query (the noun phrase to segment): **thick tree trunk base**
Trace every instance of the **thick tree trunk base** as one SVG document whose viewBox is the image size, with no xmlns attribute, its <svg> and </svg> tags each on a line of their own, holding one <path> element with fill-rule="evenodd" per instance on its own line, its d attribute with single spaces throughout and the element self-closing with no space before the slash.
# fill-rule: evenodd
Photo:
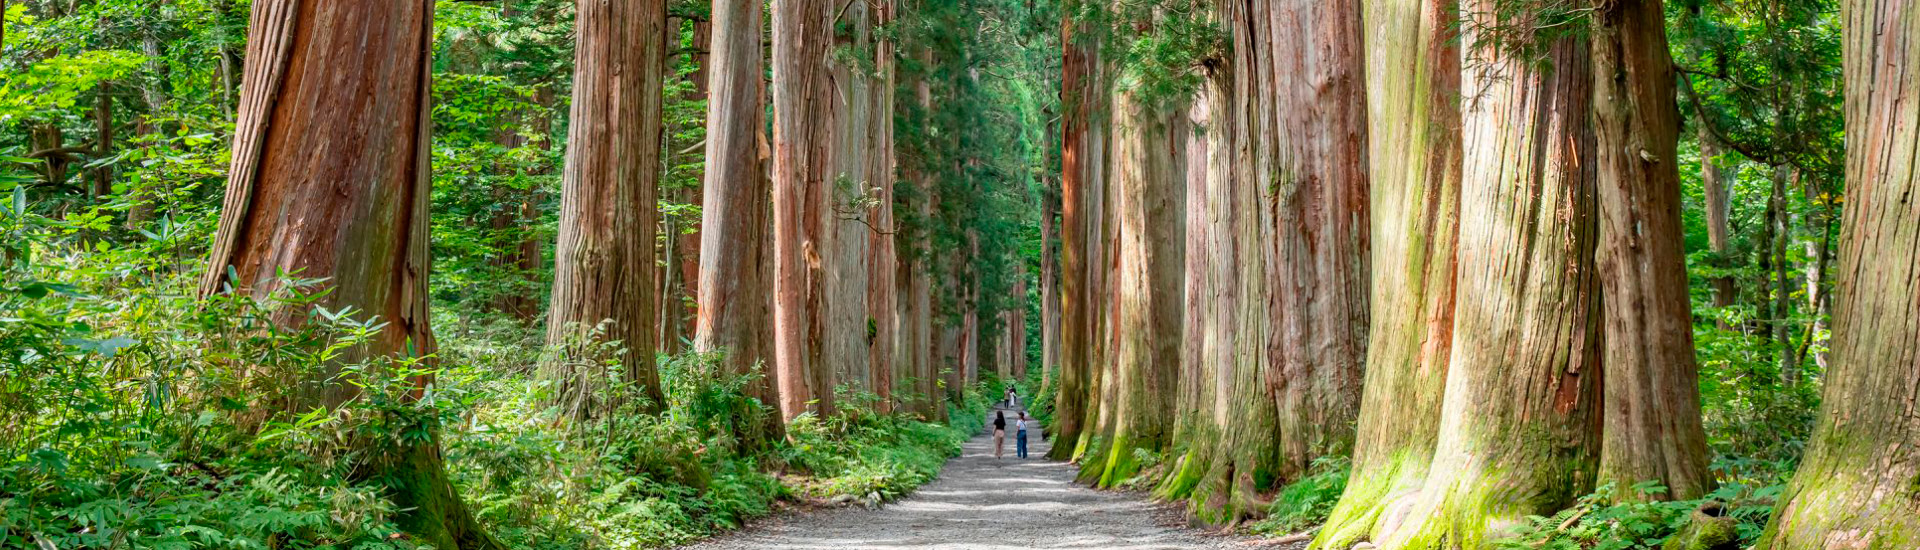
<svg viewBox="0 0 1920 550">
<path fill-rule="evenodd" d="M 1348 485 L 1340 501 L 1331 512 L 1327 521 L 1320 529 L 1310 548 L 1317 550 L 1347 549 L 1358 542 L 1375 540 L 1385 531 L 1396 527 L 1417 500 L 1426 480 L 1430 454 L 1402 451 L 1379 467 L 1363 469 L 1358 467 L 1350 474 Z"/>
<path fill-rule="evenodd" d="M 1389 525 L 1390 521 L 1381 521 L 1380 547 L 1409 550 L 1457 550 L 1492 548 L 1495 542 L 1511 537 L 1515 528 L 1525 523 L 1527 516 L 1553 513 L 1552 509 L 1530 509 L 1514 505 L 1527 499 L 1516 499 L 1512 493 L 1516 487 L 1502 479 L 1497 473 L 1475 475 L 1463 473 L 1450 481 L 1439 485 L 1430 484 L 1408 509 L 1408 518 L 1415 522 L 1402 525 Z"/>
<path fill-rule="evenodd" d="M 437 436 L 425 444 L 412 444 L 375 454 L 388 459 L 369 464 L 373 479 L 388 486 L 393 504 L 402 511 L 395 522 L 402 531 L 412 534 L 417 542 L 448 550 L 504 550 L 505 546 L 496 541 L 482 528 L 455 491 L 445 471 Z"/>
<path fill-rule="evenodd" d="M 1904 488 L 1887 487 L 1876 472 L 1834 470 L 1811 476 L 1806 472 L 1814 469 L 1803 466 L 1802 471 L 1780 500 L 1781 504 L 1755 548 L 1759 550 L 1900 550 L 1920 548 L 1920 504 L 1916 504 L 1915 495 L 1920 493 L 1920 479 L 1910 480 Z"/>
</svg>

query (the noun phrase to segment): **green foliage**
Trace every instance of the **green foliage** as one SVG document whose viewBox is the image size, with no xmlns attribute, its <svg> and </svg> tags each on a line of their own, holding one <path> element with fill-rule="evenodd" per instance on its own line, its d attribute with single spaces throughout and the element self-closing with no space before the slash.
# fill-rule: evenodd
<svg viewBox="0 0 1920 550">
<path fill-rule="evenodd" d="M 1532 516 L 1514 532 L 1516 536 L 1496 543 L 1497 548 L 1515 550 L 1650 550 L 1662 548 L 1670 538 L 1693 522 L 1696 510 L 1712 510 L 1712 517 L 1730 517 L 1741 548 L 1757 541 L 1770 515 L 1781 486 L 1753 487 L 1737 483 L 1728 483 L 1702 499 L 1687 501 L 1620 502 L 1614 486 L 1607 485 L 1580 499 L 1576 505 L 1551 517 Z M 1663 495 L 1667 489 L 1654 482 L 1644 482 L 1629 489 L 1632 494 Z"/>
<path fill-rule="evenodd" d="M 41 60 L 0 82 L 0 125 L 6 125 L 15 121 L 46 116 L 51 112 L 72 109 L 86 91 L 96 88 L 103 82 L 124 77 L 145 60 L 141 55 L 126 51 L 96 50 L 70 56 L 60 55 Z"/>
<path fill-rule="evenodd" d="M 1345 490 L 1352 464 L 1343 457 L 1324 457 L 1315 461 L 1311 474 L 1282 488 L 1275 497 L 1267 517 L 1252 526 L 1251 530 L 1258 533 L 1283 534 L 1303 532 L 1324 524 Z"/>
</svg>

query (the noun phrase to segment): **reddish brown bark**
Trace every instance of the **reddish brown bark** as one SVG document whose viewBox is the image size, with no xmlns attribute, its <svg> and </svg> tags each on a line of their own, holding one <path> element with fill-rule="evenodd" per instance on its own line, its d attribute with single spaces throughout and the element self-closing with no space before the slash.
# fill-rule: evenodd
<svg viewBox="0 0 1920 550">
<path fill-rule="evenodd" d="M 1305 474 L 1316 457 L 1346 454 L 1352 446 L 1354 421 L 1358 414 L 1368 320 L 1366 119 L 1359 2 L 1276 2 L 1266 14 L 1265 31 L 1253 34 L 1271 52 L 1316 51 L 1318 56 L 1274 55 L 1254 90 L 1257 102 L 1268 107 L 1255 122 L 1269 141 L 1256 151 L 1254 184 L 1276 190 L 1273 291 L 1276 338 L 1267 384 L 1277 402 L 1279 461 L 1272 470 L 1283 481 Z"/>
<path fill-rule="evenodd" d="M 826 245 L 834 226 L 830 225 L 836 163 L 833 152 L 838 140 L 833 122 L 841 108 L 832 83 L 828 59 L 835 42 L 831 34 L 834 2 L 823 0 L 776 0 L 773 5 L 773 88 L 774 125 L 773 146 L 774 354 L 782 413 L 788 420 L 805 412 L 830 413 L 834 410 L 833 365 L 826 363 L 829 289 L 826 264 L 835 261 Z"/>
<path fill-rule="evenodd" d="M 225 201 L 202 286 L 203 295 L 231 290 L 261 299 L 283 287 L 282 274 L 323 280 L 327 291 L 315 306 L 378 318 L 384 325 L 364 348 L 342 362 L 386 356 L 424 356 L 434 352 L 427 293 L 429 212 L 429 85 L 432 1 L 337 4 L 305 0 L 256 0 L 248 44 L 252 63 L 248 65 Z M 435 437 L 423 442 L 358 441 L 367 463 L 355 469 L 363 479 L 388 482 L 399 526 L 421 542 L 444 548 L 487 549 L 500 547 L 478 525 L 448 481 Z M 356 386 L 335 379 L 339 363 L 295 383 L 275 413 L 338 405 L 357 396 Z M 279 324 L 296 327 L 311 315 L 307 309 L 287 307 L 272 314 Z M 422 389 L 432 380 L 418 379 Z"/>
<path fill-rule="evenodd" d="M 1593 14 L 1592 34 L 1594 103 L 1592 119 L 1597 136 L 1599 242 L 1597 262 L 1604 296 L 1605 419 L 1598 482 L 1614 484 L 1621 498 L 1695 499 L 1709 491 L 1713 481 L 1707 462 L 1684 252 L 1677 147 L 1680 124 L 1670 49 L 1664 30 L 1665 20 L 1661 0 L 1617 0 Z M 1633 494 L 1627 489 L 1647 480 L 1661 482 L 1669 491 L 1656 495 Z"/>
<path fill-rule="evenodd" d="M 1101 106 L 1106 95 L 1101 79 L 1098 34 L 1081 27 L 1068 10 L 1064 10 L 1061 42 L 1064 46 L 1062 90 L 1062 156 L 1060 229 L 1060 363 L 1053 425 L 1049 427 L 1055 442 L 1048 457 L 1057 460 L 1075 457 L 1079 440 L 1086 439 L 1084 421 L 1091 406 L 1093 326 L 1091 277 L 1097 263 L 1090 255 L 1096 248 L 1091 224 L 1098 211 L 1089 191 L 1099 182 L 1105 157 L 1102 127 L 1097 118 L 1105 114 Z"/>
<path fill-rule="evenodd" d="M 898 364 L 900 323 L 896 276 L 898 258 L 895 235 L 898 230 L 894 214 L 895 147 L 894 140 L 895 62 L 895 42 L 883 36 L 876 36 L 874 47 L 874 83 L 871 101 L 871 122 L 868 126 L 870 152 L 866 172 L 873 204 L 867 214 L 871 226 L 867 232 L 869 243 L 867 317 L 873 328 L 869 336 L 871 387 L 878 397 L 880 412 L 891 413 L 898 402 L 894 396 Z M 897 7 L 894 0 L 880 0 L 871 6 L 872 27 L 884 29 L 894 24 Z"/>
<path fill-rule="evenodd" d="M 1463 1 L 1463 44 L 1469 44 L 1462 84 L 1463 160 L 1457 287 L 1454 336 L 1436 451 L 1425 484 L 1405 515 L 1386 519 L 1377 540 L 1386 548 L 1480 548 L 1528 515 L 1551 515 L 1591 489 L 1599 448 L 1601 335 L 1599 285 L 1593 263 L 1597 230 L 1590 111 L 1592 76 L 1586 39 L 1538 34 L 1541 58 L 1511 49 L 1512 42 L 1483 40 L 1485 29 L 1533 29 L 1531 19 L 1495 19 L 1494 0 Z"/>
<path fill-rule="evenodd" d="M 1060 331 L 1061 327 L 1059 285 L 1059 248 L 1058 237 L 1059 229 L 1057 184 L 1049 178 L 1043 179 L 1045 189 L 1040 199 L 1042 245 L 1040 279 L 1040 314 L 1042 394 L 1055 383 L 1059 361 Z M 1054 134 L 1053 126 L 1049 124 L 1047 132 L 1049 136 Z M 1046 143 L 1052 143 L 1053 139 L 1049 137 Z"/>
<path fill-rule="evenodd" d="M 581 0 L 578 9 L 574 86 L 548 333 L 549 344 L 560 345 L 568 351 L 544 367 L 545 376 L 555 382 L 556 395 L 565 414 L 579 419 L 603 414 L 606 381 L 600 362 L 611 359 L 622 364 L 621 378 L 655 411 L 664 403 L 654 359 L 656 333 L 654 271 L 658 211 L 656 201 L 660 164 L 660 135 L 666 15 L 663 0 Z M 600 343 L 617 342 L 618 350 L 606 350 Z"/>
<path fill-rule="evenodd" d="M 771 310 L 772 271 L 769 265 L 770 186 L 761 162 L 763 48 L 761 44 L 762 0 L 719 0 L 712 5 L 713 32 L 707 121 L 702 246 L 699 275 L 694 348 L 702 352 L 722 352 L 732 372 L 760 374 L 747 388 L 748 394 L 772 409 L 757 433 L 744 434 L 744 439 L 770 441 L 783 437 L 783 426 L 771 365 L 773 336 Z"/>
<path fill-rule="evenodd" d="M 1122 89 L 1114 94 L 1114 205 L 1116 216 L 1115 322 L 1108 395 L 1103 407 L 1112 411 L 1101 433 L 1106 447 L 1090 450 L 1082 472 L 1103 487 L 1113 487 L 1139 473 L 1136 450 L 1161 451 L 1169 445 L 1173 419 L 1166 413 L 1174 408 L 1181 347 L 1176 337 L 1182 324 L 1182 274 L 1185 237 L 1183 229 L 1186 140 L 1185 105 L 1148 102 L 1132 90 Z"/>
<path fill-rule="evenodd" d="M 1376 537 L 1380 523 L 1402 504 L 1415 499 L 1427 476 L 1437 439 L 1452 342 L 1461 172 L 1458 6 L 1457 0 L 1367 0 L 1365 6 L 1370 175 L 1371 243 L 1370 323 L 1366 373 L 1350 482 L 1314 544 L 1316 548 L 1347 548 L 1352 542 Z"/>
</svg>

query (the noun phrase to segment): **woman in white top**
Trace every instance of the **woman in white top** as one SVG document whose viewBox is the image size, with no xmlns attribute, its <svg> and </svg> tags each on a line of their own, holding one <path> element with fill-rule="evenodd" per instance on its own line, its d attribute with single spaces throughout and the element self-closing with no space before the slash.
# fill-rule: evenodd
<svg viewBox="0 0 1920 550">
<path fill-rule="evenodd" d="M 1027 445 L 1027 430 L 1028 420 L 1025 412 L 1021 411 L 1019 419 L 1016 422 L 1016 427 L 1017 457 L 1023 459 L 1028 458 Z"/>
</svg>

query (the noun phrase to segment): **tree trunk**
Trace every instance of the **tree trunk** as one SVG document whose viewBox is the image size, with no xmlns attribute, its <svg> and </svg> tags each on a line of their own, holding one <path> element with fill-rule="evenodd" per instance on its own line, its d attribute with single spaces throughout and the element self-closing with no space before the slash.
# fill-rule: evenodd
<svg viewBox="0 0 1920 550">
<path fill-rule="evenodd" d="M 231 290 L 261 299 L 282 287 L 281 273 L 324 279 L 325 292 L 316 305 L 336 312 L 351 308 L 385 323 L 359 356 L 343 358 L 342 363 L 378 356 L 425 357 L 434 351 L 427 297 L 430 164 L 429 85 L 432 1 L 344 4 L 324 11 L 305 0 L 256 0 L 248 44 L 255 63 L 249 64 L 222 214 L 202 284 L 202 295 Z M 419 542 L 442 548 L 473 549 L 501 548 L 476 523 L 446 476 L 434 434 L 423 441 L 360 440 L 366 464 L 355 468 L 357 477 L 386 484 L 398 514 L 396 524 Z M 336 406 L 359 395 L 356 385 L 336 380 L 337 363 L 306 379 L 294 380 L 277 413 L 304 412 L 318 406 Z M 282 326 L 297 326 L 312 314 L 308 309 L 288 307 L 273 314 Z M 415 399 L 432 380 L 416 379 Z"/>
<path fill-rule="evenodd" d="M 903 370 L 912 378 L 916 411 L 922 419 L 945 420 L 947 412 L 940 387 L 939 367 L 936 361 L 936 334 L 932 319 L 934 308 L 931 293 L 931 282 L 936 269 L 931 249 L 931 225 L 934 215 L 933 202 L 936 197 L 929 158 L 916 158 L 904 180 L 910 182 L 917 194 L 910 210 L 922 223 L 911 232 L 898 235 L 896 239 L 903 237 L 910 259 L 899 263 L 898 280 L 903 286 L 902 323 Z M 924 75 L 916 75 L 911 86 L 920 113 L 930 112 L 932 104 L 931 86 Z M 932 49 L 924 48 L 914 54 L 923 66 L 932 66 Z"/>
<path fill-rule="evenodd" d="M 622 380 L 647 401 L 641 410 L 656 411 L 665 403 L 654 361 L 655 324 L 653 276 L 655 253 L 665 35 L 665 6 L 662 0 L 581 0 L 578 6 L 578 35 L 573 92 L 548 335 L 548 342 L 567 350 L 544 368 L 567 416 L 588 419 L 608 412 L 601 397 L 611 385 L 604 379 L 603 361 L 619 361 Z"/>
<path fill-rule="evenodd" d="M 836 164 L 833 152 L 839 141 L 834 124 L 841 109 L 827 61 L 835 45 L 831 31 L 836 3 L 826 0 L 774 0 L 773 5 L 773 70 L 774 136 L 773 143 L 774 355 L 783 416 L 789 420 L 809 410 L 824 415 L 834 411 L 833 364 L 826 363 L 829 295 L 828 265 L 839 263 L 829 245 L 833 223 Z"/>
<path fill-rule="evenodd" d="M 1599 449 L 1601 332 L 1600 290 L 1594 266 L 1597 227 L 1589 113 L 1592 81 L 1586 38 L 1574 34 L 1524 30 L 1538 23 L 1528 18 L 1499 18 L 1491 0 L 1472 0 L 1463 4 L 1462 44 L 1468 44 L 1462 86 L 1463 165 L 1458 263 L 1475 271 L 1457 278 L 1454 336 L 1436 451 L 1426 483 L 1401 522 L 1397 510 L 1379 526 L 1383 548 L 1483 548 L 1529 515 L 1551 515 L 1591 489 Z M 1530 33 L 1512 40 L 1540 40 L 1541 57 L 1508 50 L 1514 42 L 1485 40 L 1488 27 Z"/>
<path fill-rule="evenodd" d="M 1060 369 L 1051 436 L 1054 442 L 1047 458 L 1062 460 L 1075 457 L 1079 440 L 1084 439 L 1084 420 L 1093 404 L 1089 400 L 1093 387 L 1093 316 L 1098 309 L 1091 304 L 1097 297 L 1092 285 L 1093 272 L 1102 267 L 1096 260 L 1095 220 L 1099 217 L 1096 185 L 1103 181 L 1104 147 L 1105 86 L 1102 77 L 1099 34 L 1075 19 L 1072 10 L 1063 9 L 1062 42 L 1065 52 L 1063 61 L 1061 138 L 1062 152 L 1060 224 Z M 1089 0 L 1069 0 L 1068 5 Z"/>
<path fill-rule="evenodd" d="M 1343 549 L 1360 540 L 1376 540 L 1383 523 L 1418 498 L 1435 451 L 1452 345 L 1459 228 L 1461 160 L 1458 0 L 1366 0 L 1367 93 L 1370 172 L 1371 250 L 1370 320 L 1365 381 L 1349 484 L 1313 547 Z"/>
<path fill-rule="evenodd" d="M 1014 260 L 1019 267 L 1016 271 L 1016 278 L 1013 294 L 1019 299 L 1015 306 L 1008 312 L 1009 318 L 1006 324 L 1006 337 L 1009 341 L 1008 370 L 1013 380 L 1023 381 L 1027 378 L 1028 365 L 1026 353 L 1027 343 L 1027 308 L 1028 278 L 1022 261 Z"/>
<path fill-rule="evenodd" d="M 870 291 L 869 246 L 873 227 L 866 204 L 877 182 L 871 180 L 875 121 L 873 100 L 877 91 L 868 70 L 830 53 L 829 71 L 821 85 L 828 87 L 835 104 L 826 120 L 832 130 L 831 172 L 826 180 L 828 206 L 818 214 L 825 217 L 826 233 L 821 245 L 826 283 L 824 345 L 823 359 L 834 375 L 822 391 L 829 392 L 842 385 L 854 393 L 872 390 L 868 295 Z M 869 52 L 873 46 L 869 2 L 825 1 L 827 27 L 818 30 L 832 43 L 828 52 Z M 805 118 L 813 113 L 797 113 Z"/>
<path fill-rule="evenodd" d="M 1270 39 L 1269 51 L 1318 51 L 1318 56 L 1276 55 L 1263 83 L 1254 89 L 1270 109 L 1259 123 L 1273 132 L 1254 163 L 1262 169 L 1252 174 L 1261 188 L 1275 188 L 1277 271 L 1272 272 L 1277 336 L 1267 383 L 1277 402 L 1279 461 L 1272 469 L 1282 483 L 1307 474 L 1315 457 L 1349 454 L 1360 403 L 1368 318 L 1366 121 L 1359 1 L 1326 2 L 1297 0 L 1272 6 L 1268 33 L 1255 33 L 1255 40 Z"/>
<path fill-rule="evenodd" d="M 1789 263 L 1786 254 L 1793 227 L 1788 202 L 1787 186 L 1789 181 L 1797 176 L 1797 169 L 1789 165 L 1775 166 L 1771 181 L 1767 240 L 1766 244 L 1768 257 L 1765 288 L 1771 288 L 1769 332 L 1780 380 L 1785 385 L 1792 386 L 1800 384 L 1799 365 L 1794 361 L 1791 331 L 1793 306 L 1790 294 L 1791 287 Z"/>
<path fill-rule="evenodd" d="M 1057 193 L 1057 184 L 1043 177 L 1044 190 L 1041 196 L 1041 228 L 1042 244 L 1040 277 L 1041 375 L 1042 379 L 1040 391 L 1035 395 L 1044 394 L 1054 383 L 1059 363 L 1060 322 L 1058 218 L 1059 204 Z M 1054 133 L 1049 123 L 1048 134 Z M 1046 142 L 1050 144 L 1054 141 L 1050 136 Z"/>
<path fill-rule="evenodd" d="M 1909 0 L 1850 0 L 1842 2 L 1847 182 L 1833 301 L 1832 369 L 1826 373 L 1821 415 L 1800 468 L 1778 501 L 1771 523 L 1756 547 L 1762 550 L 1821 550 L 1903 548 L 1920 541 L 1920 501 L 1913 498 L 1920 483 L 1920 428 L 1912 409 L 1920 389 L 1920 279 L 1920 203 L 1913 200 L 1920 190 L 1920 74 L 1903 69 L 1920 62 L 1920 3 Z"/>
<path fill-rule="evenodd" d="M 1724 147 L 1710 129 L 1706 128 L 1706 122 L 1700 121 L 1701 128 L 1697 131 L 1702 168 L 1702 177 L 1710 251 L 1714 254 L 1718 267 L 1732 267 L 1732 230 L 1730 221 L 1731 187 L 1735 179 L 1734 171 L 1727 163 L 1720 160 Z M 1730 276 L 1714 277 L 1711 283 L 1713 290 L 1713 305 L 1717 308 L 1726 308 L 1734 305 L 1738 291 L 1735 279 Z M 1721 329 L 1726 330 L 1733 328 L 1723 318 L 1716 321 Z"/>
<path fill-rule="evenodd" d="M 694 336 L 697 321 L 699 270 L 703 251 L 702 220 L 693 220 L 688 229 L 675 235 L 678 252 L 678 279 L 681 284 L 669 310 L 676 325 L 672 332 L 690 341 Z M 711 112 L 710 83 L 710 72 L 712 44 L 712 23 L 710 19 L 692 21 L 692 57 L 693 70 L 687 75 L 692 85 L 690 92 L 692 98 L 707 102 Z M 704 209 L 704 170 L 698 180 L 702 185 L 684 187 L 681 191 L 683 201 Z M 710 137 L 702 133 L 702 144 L 694 144 L 694 155 L 698 155 L 703 161 L 709 152 L 704 145 Z M 670 349 L 680 351 L 685 343 L 676 339 Z M 704 118 L 707 113 L 703 111 L 701 125 L 705 124 Z"/>
<path fill-rule="evenodd" d="M 1598 483 L 1614 483 L 1618 499 L 1692 500 L 1704 495 L 1713 486 L 1702 419 L 1683 237 L 1677 146 L 1680 124 L 1671 58 L 1661 0 L 1618 0 L 1593 14 L 1592 34 L 1594 103 L 1592 120 L 1597 136 L 1599 240 L 1597 262 L 1604 298 L 1604 424 Z M 1644 481 L 1659 481 L 1669 490 L 1663 494 L 1635 494 L 1629 489 Z"/>
<path fill-rule="evenodd" d="M 1186 171 L 1184 183 L 1185 194 L 1183 300 L 1181 347 L 1172 420 L 1172 441 L 1181 451 L 1155 490 L 1155 497 L 1166 500 L 1183 499 L 1191 495 L 1198 468 L 1204 465 L 1217 438 L 1212 406 L 1215 393 L 1215 374 L 1220 368 L 1211 352 L 1226 333 L 1219 319 L 1233 304 L 1220 300 L 1223 280 L 1215 275 L 1215 268 L 1232 261 L 1231 244 L 1216 241 L 1227 233 L 1214 222 L 1223 218 L 1212 200 L 1217 190 L 1210 178 L 1220 173 L 1212 165 L 1214 152 L 1211 136 L 1223 128 L 1216 128 L 1212 116 L 1220 101 L 1212 77 L 1196 94 L 1188 115 L 1186 134 L 1176 138 L 1184 149 Z"/>
<path fill-rule="evenodd" d="M 102 82 L 97 86 L 94 113 L 95 133 L 94 150 L 91 157 L 96 161 L 106 159 L 114 154 L 113 104 L 110 83 Z M 113 171 L 110 165 L 102 164 L 89 172 L 90 180 L 89 197 L 97 201 L 104 200 L 112 194 Z"/>
<path fill-rule="evenodd" d="M 1182 278 L 1185 217 L 1183 199 L 1185 147 L 1184 106 L 1169 107 L 1128 89 L 1114 92 L 1114 173 L 1117 253 L 1114 281 L 1117 304 L 1111 387 L 1113 399 L 1102 406 L 1112 407 L 1111 426 L 1103 432 L 1106 448 L 1093 451 L 1094 466 L 1100 468 L 1097 485 L 1113 488 L 1138 473 L 1136 450 L 1159 451 L 1169 447 L 1172 423 L 1168 411 L 1174 410 L 1181 347 L 1177 335 L 1182 325 Z"/>
<path fill-rule="evenodd" d="M 219 59 L 218 74 L 223 111 L 235 116 L 239 108 L 241 75 L 244 69 L 241 53 L 232 38 L 221 32 L 216 38 L 221 42 L 218 47 L 218 55 Z M 231 17 L 234 8 L 233 0 L 214 0 L 214 10 L 218 18 L 223 22 Z M 250 44 L 250 40 L 241 43 Z"/>
<path fill-rule="evenodd" d="M 784 426 L 770 366 L 772 271 L 769 267 L 770 187 L 761 164 L 759 144 L 764 110 L 761 100 L 763 65 L 761 35 L 764 2 L 760 0 L 720 0 L 712 5 L 712 66 L 708 71 L 709 107 L 706 120 L 707 142 L 704 170 L 701 250 L 694 348 L 702 352 L 724 351 L 724 361 L 734 373 L 759 375 L 747 388 L 747 393 L 772 409 L 766 418 L 745 425 L 758 429 L 741 435 L 749 446 L 782 439 Z"/>
<path fill-rule="evenodd" d="M 148 59 L 146 66 L 149 80 L 140 85 L 141 98 L 145 104 L 146 112 L 138 117 L 135 132 L 144 138 L 142 147 L 165 149 L 163 128 L 151 121 L 165 110 L 169 93 L 170 68 L 163 57 L 162 48 L 154 23 L 147 23 L 142 33 L 142 50 Z M 125 227 L 130 230 L 138 230 L 154 219 L 158 212 L 160 196 L 165 190 L 163 181 L 142 180 L 129 182 L 129 205 Z M 158 3 L 149 3 L 149 9 L 158 9 Z M 0 1 L 0 14 L 4 13 L 4 3 Z M 148 152 L 147 157 L 159 156 Z"/>
<path fill-rule="evenodd" d="M 895 40 L 884 35 L 875 37 L 874 68 L 875 82 L 872 87 L 868 144 L 870 149 L 866 171 L 872 202 L 867 215 L 872 227 L 867 228 L 869 256 L 866 318 L 874 329 L 859 333 L 867 338 L 872 389 L 878 397 L 879 413 L 892 413 L 897 403 L 895 391 L 900 325 L 896 277 L 898 258 L 895 235 L 898 231 L 894 213 L 895 147 L 894 139 L 895 63 Z M 896 0 L 880 0 L 872 5 L 872 28 L 891 29 L 897 15 Z"/>
</svg>

